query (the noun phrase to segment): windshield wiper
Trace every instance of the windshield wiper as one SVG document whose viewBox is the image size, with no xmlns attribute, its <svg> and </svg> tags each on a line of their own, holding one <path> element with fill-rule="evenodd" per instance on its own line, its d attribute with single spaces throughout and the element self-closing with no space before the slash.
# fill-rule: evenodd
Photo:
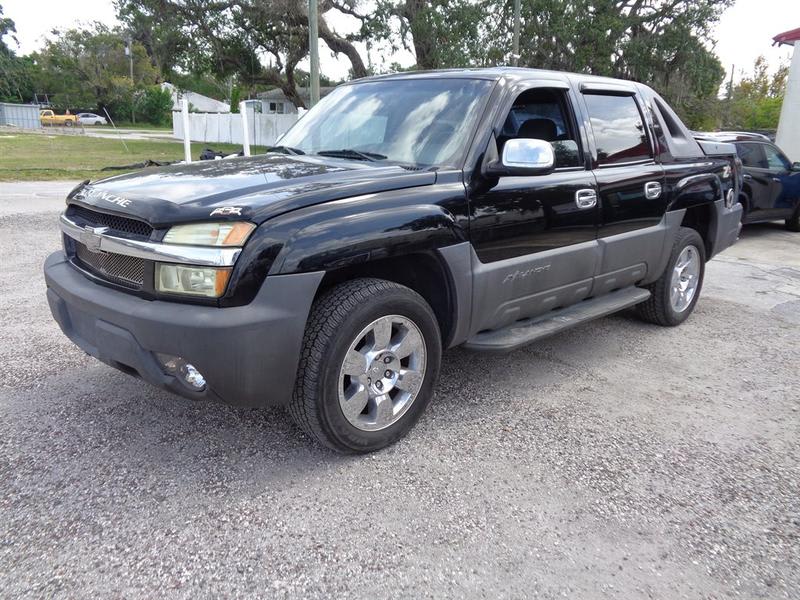
<svg viewBox="0 0 800 600">
<path fill-rule="evenodd" d="M 291 155 L 302 155 L 306 153 L 303 150 L 287 146 L 277 145 L 279 146 L 272 146 L 266 149 L 266 153 L 272 152 L 276 152 Z"/>
<path fill-rule="evenodd" d="M 366 152 L 353 149 L 341 149 L 337 150 L 323 150 L 315 153 L 322 156 L 327 156 L 337 158 L 349 158 L 358 160 L 373 161 L 386 159 L 388 157 L 381 154 L 370 152 Z"/>
</svg>

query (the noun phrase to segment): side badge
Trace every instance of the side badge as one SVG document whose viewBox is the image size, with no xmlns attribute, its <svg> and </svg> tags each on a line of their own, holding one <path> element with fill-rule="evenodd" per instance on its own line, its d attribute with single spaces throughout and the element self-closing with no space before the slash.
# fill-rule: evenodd
<svg viewBox="0 0 800 600">
<path fill-rule="evenodd" d="M 241 216 L 242 207 L 221 207 L 213 210 L 210 214 L 210 216 L 220 215 L 229 216 L 234 215 Z"/>
</svg>

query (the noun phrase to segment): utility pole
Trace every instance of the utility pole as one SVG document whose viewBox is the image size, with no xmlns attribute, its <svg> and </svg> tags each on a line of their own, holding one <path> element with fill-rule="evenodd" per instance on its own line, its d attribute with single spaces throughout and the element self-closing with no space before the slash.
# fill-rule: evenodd
<svg viewBox="0 0 800 600">
<path fill-rule="evenodd" d="M 314 106 L 320 100 L 319 65 L 318 28 L 318 9 L 317 0 L 309 0 L 308 13 L 309 37 L 310 59 L 310 108 Z"/>
<path fill-rule="evenodd" d="M 133 59 L 132 37 L 128 37 L 126 41 L 126 45 L 125 52 L 129 59 L 130 75 L 132 90 L 134 86 Z M 131 109 L 131 113 L 132 123 L 136 124 L 135 123 L 135 110 L 134 106 L 135 102 L 135 98 L 132 94 Z"/>
<path fill-rule="evenodd" d="M 519 53 L 520 24 L 521 0 L 514 0 L 514 18 L 513 39 L 512 62 L 512 66 L 518 66 Z"/>
</svg>

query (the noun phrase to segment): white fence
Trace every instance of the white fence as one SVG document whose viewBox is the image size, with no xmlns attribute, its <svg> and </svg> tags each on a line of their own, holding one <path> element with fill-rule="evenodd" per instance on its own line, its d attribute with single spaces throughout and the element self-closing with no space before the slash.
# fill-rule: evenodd
<svg viewBox="0 0 800 600">
<path fill-rule="evenodd" d="M 190 113 L 190 140 L 200 142 L 243 144 L 241 115 L 229 113 Z M 297 114 L 264 114 L 248 111 L 247 117 L 250 145 L 265 146 L 274 145 L 277 139 L 291 127 L 298 118 Z M 183 125 L 181 113 L 176 111 L 173 114 L 173 136 L 183 140 Z"/>
</svg>

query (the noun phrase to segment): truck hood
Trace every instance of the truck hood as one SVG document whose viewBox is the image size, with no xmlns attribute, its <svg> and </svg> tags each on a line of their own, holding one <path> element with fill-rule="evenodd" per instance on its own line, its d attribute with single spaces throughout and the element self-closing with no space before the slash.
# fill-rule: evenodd
<svg viewBox="0 0 800 600">
<path fill-rule="evenodd" d="M 271 154 L 254 157 L 199 162 L 145 170 L 84 185 L 71 193 L 68 201 L 82 204 L 106 212 L 143 219 L 155 227 L 188 222 L 208 220 L 243 219 L 259 223 L 285 212 L 320 203 L 361 195 L 433 184 L 437 178 L 435 172 L 409 170 L 396 165 L 336 159 L 314 156 L 292 156 Z"/>
</svg>

